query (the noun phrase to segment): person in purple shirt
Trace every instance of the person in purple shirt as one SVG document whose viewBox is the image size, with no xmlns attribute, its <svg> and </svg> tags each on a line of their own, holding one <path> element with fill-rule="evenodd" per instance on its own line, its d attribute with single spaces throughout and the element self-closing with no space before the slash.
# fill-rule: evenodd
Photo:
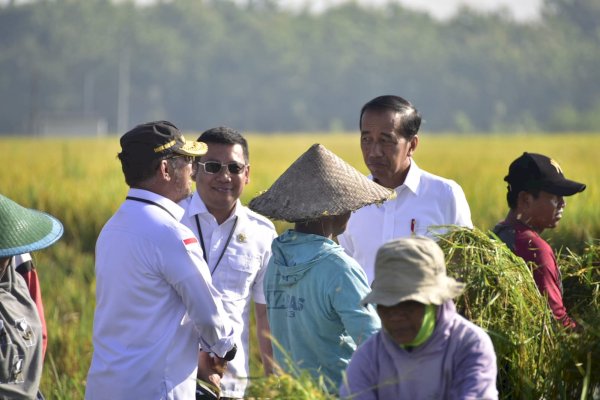
<svg viewBox="0 0 600 400">
<path fill-rule="evenodd" d="M 395 399 L 497 399 L 496 379 L 497 375 L 496 356 L 491 339 L 483 330 L 457 313 L 452 299 L 462 293 L 465 285 L 447 276 L 443 251 L 433 240 L 425 237 L 410 237 L 391 241 L 383 245 L 377 252 L 375 264 L 375 277 L 371 291 L 362 301 L 363 305 L 375 303 L 383 329 L 363 343 L 352 356 L 340 389 L 341 398 L 356 400 Z"/>
</svg>

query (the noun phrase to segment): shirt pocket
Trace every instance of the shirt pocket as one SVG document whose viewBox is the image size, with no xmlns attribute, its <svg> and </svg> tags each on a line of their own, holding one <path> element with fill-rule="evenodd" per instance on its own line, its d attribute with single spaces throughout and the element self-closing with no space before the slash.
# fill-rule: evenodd
<svg viewBox="0 0 600 400">
<path fill-rule="evenodd" d="M 246 298 L 250 295 L 250 290 L 260 266 L 260 258 L 255 256 L 244 254 L 237 254 L 233 255 L 226 255 L 222 261 L 224 265 L 217 278 L 213 277 L 216 282 L 216 286 L 223 295 L 224 299 L 237 300 Z"/>
</svg>

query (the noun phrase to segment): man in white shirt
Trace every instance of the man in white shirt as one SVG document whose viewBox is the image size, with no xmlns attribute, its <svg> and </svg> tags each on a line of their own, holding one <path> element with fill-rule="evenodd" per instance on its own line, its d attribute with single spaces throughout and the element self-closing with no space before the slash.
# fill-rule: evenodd
<svg viewBox="0 0 600 400">
<path fill-rule="evenodd" d="M 212 353 L 216 364 L 223 368 L 233 358 L 236 349 L 232 328 L 224 313 L 219 293 L 212 285 L 209 271 L 203 259 L 200 245 L 192 232 L 179 222 L 185 211 L 176 204 L 191 193 L 192 160 L 206 151 L 206 145 L 198 142 L 187 142 L 174 125 L 164 120 L 139 125 L 121 137 L 122 151 L 119 155 L 125 179 L 130 188 L 126 200 L 102 229 L 96 245 L 96 304 L 93 335 L 94 350 L 86 386 L 86 399 L 193 399 L 195 395 L 198 347 Z"/>
<path fill-rule="evenodd" d="M 250 176 L 249 155 L 247 141 L 238 131 L 227 127 L 217 127 L 204 132 L 197 140 L 208 145 L 207 153 L 198 159 L 195 175 L 197 191 L 179 204 L 186 210 L 182 222 L 191 229 L 199 240 L 212 277 L 213 284 L 222 295 L 223 305 L 233 324 L 238 351 L 234 360 L 229 364 L 221 383 L 221 399 L 243 399 L 249 373 L 249 353 L 250 311 L 251 301 L 254 299 L 257 335 L 265 373 L 270 373 L 272 353 L 263 287 L 263 278 L 271 253 L 271 242 L 277 235 L 271 221 L 242 205 L 239 199 Z M 206 358 L 200 357 L 199 372 L 203 371 Z"/>
<path fill-rule="evenodd" d="M 418 132 L 421 122 L 421 115 L 411 103 L 398 96 L 386 95 L 377 97 L 364 105 L 360 112 L 361 149 L 364 161 L 371 173 L 370 178 L 381 185 L 395 190 L 397 198 L 378 205 L 371 205 L 363 208 L 352 214 L 345 233 L 338 237 L 340 243 L 349 255 L 356 259 L 366 272 L 369 282 L 373 282 L 375 256 L 379 247 L 394 238 L 407 237 L 415 235 L 433 237 L 445 230 L 432 227 L 443 225 L 455 225 L 472 227 L 470 210 L 463 190 L 456 182 L 432 174 L 420 169 L 412 158 L 419 142 Z"/>
</svg>

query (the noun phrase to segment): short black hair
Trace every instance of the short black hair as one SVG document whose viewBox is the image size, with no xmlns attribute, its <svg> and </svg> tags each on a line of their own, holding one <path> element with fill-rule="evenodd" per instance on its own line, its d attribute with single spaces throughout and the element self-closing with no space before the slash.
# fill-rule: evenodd
<svg viewBox="0 0 600 400">
<path fill-rule="evenodd" d="M 396 132 L 407 139 L 410 139 L 418 133 L 422 119 L 420 114 L 416 108 L 408 101 L 401 97 L 393 95 L 384 95 L 375 98 L 366 103 L 361 110 L 359 120 L 359 126 L 362 130 L 362 115 L 368 110 L 386 111 L 389 110 L 397 112 L 401 114 L 401 132 Z"/>
<path fill-rule="evenodd" d="M 232 145 L 239 144 L 242 148 L 245 161 L 248 165 L 249 161 L 249 151 L 247 141 L 238 130 L 224 126 L 220 126 L 218 127 L 212 128 L 205 131 L 199 136 L 197 140 L 205 143 L 208 145 L 211 143 L 228 144 Z"/>
<path fill-rule="evenodd" d="M 125 180 L 127 185 L 132 188 L 137 188 L 146 181 L 154 176 L 162 161 L 166 159 L 171 167 L 174 166 L 175 159 L 170 156 L 164 156 L 160 158 L 152 160 L 147 163 L 139 164 L 133 164 L 120 152 L 117 157 L 120 159 Z"/>
<path fill-rule="evenodd" d="M 535 198 L 537 199 L 539 197 L 541 190 L 539 189 L 526 189 L 528 190 L 517 189 L 511 190 L 509 185 L 509 187 L 506 198 L 507 198 L 508 207 L 513 210 L 517 208 L 518 198 L 519 193 L 523 191 L 524 191 L 530 194 Z"/>
</svg>

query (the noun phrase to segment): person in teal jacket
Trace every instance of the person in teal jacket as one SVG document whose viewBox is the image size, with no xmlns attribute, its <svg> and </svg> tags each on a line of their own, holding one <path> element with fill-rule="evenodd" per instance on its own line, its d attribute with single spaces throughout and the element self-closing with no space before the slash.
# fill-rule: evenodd
<svg viewBox="0 0 600 400">
<path fill-rule="evenodd" d="M 264 279 L 267 313 L 272 335 L 275 361 L 282 371 L 298 374 L 306 370 L 316 379 L 323 377 L 324 389 L 335 393 L 341 381 L 343 372 L 357 346 L 379 330 L 381 325 L 373 306 L 363 307 L 359 302 L 370 290 L 364 270 L 333 239 L 344 231 L 351 212 L 368 204 L 382 202 L 392 197 L 394 192 L 369 180 L 340 158 L 320 145 L 313 145 L 278 178 L 270 189 L 250 202 L 249 207 L 255 211 L 274 219 L 286 220 L 295 224 L 293 229 L 287 230 L 272 242 L 272 254 Z"/>
</svg>

